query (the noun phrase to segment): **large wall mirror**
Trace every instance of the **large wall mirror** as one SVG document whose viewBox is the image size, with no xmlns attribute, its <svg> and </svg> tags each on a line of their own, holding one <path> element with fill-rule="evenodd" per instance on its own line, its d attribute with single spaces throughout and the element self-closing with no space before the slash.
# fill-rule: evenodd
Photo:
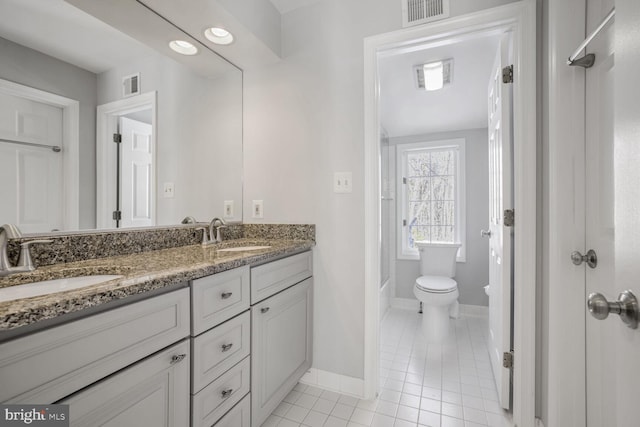
<svg viewBox="0 0 640 427">
<path fill-rule="evenodd" d="M 242 220 L 242 71 L 136 0 L 3 0 L 0 4 L 0 199 L 0 223 L 14 223 L 25 233 L 174 225 L 189 216 L 203 222 L 217 216 L 231 222 Z M 169 50 L 170 40 L 189 40 L 199 50 L 195 55 L 185 56 Z"/>
</svg>

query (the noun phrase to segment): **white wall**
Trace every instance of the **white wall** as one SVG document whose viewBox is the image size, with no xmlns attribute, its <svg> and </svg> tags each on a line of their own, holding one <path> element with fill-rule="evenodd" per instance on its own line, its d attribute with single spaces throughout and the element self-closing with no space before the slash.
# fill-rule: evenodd
<svg viewBox="0 0 640 427">
<path fill-rule="evenodd" d="M 249 215 L 252 199 L 264 200 L 264 222 L 313 223 L 317 224 L 317 245 L 314 251 L 314 317 L 314 368 L 363 379 L 364 361 L 364 214 L 363 165 L 364 161 L 363 100 L 363 38 L 401 28 L 401 3 L 396 0 L 326 0 L 291 12 L 282 16 L 282 40 L 283 60 L 277 64 L 245 72 L 244 184 L 245 222 L 257 222 Z M 465 0 L 452 2 L 452 16 L 508 3 L 508 0 Z M 333 172 L 351 171 L 353 175 L 353 194 L 336 194 L 332 192 Z"/>
<path fill-rule="evenodd" d="M 240 143 L 242 136 L 242 113 L 241 72 L 235 71 L 215 79 L 209 79 L 198 76 L 185 66 L 161 55 L 151 55 L 102 73 L 98 77 L 98 105 L 122 99 L 121 77 L 140 72 L 141 92 L 157 91 L 157 147 L 157 225 L 178 224 L 187 215 L 193 216 L 200 221 L 210 221 L 214 216 L 223 217 L 223 200 L 235 200 L 235 220 L 242 219 L 242 151 Z M 162 198 L 164 182 L 173 182 L 175 187 L 175 196 L 171 198 Z"/>
<path fill-rule="evenodd" d="M 488 229 L 489 213 L 488 156 L 488 133 L 487 128 L 402 137 L 390 138 L 390 143 L 394 148 L 399 144 L 459 138 L 465 138 L 466 168 L 465 172 L 466 200 L 466 262 L 456 264 L 456 278 L 460 295 L 459 302 L 463 304 L 488 306 L 488 298 L 483 289 L 489 282 L 489 243 L 487 238 L 480 237 L 480 229 Z M 395 297 L 415 299 L 413 292 L 413 287 L 415 280 L 420 274 L 419 260 L 403 260 L 397 259 L 396 241 L 391 255 L 396 267 L 395 283 L 396 293 Z M 399 197 L 394 198 L 398 201 Z"/>
<path fill-rule="evenodd" d="M 0 37 L 0 78 L 79 101 L 79 229 L 95 228 L 95 213 L 96 209 L 95 194 L 95 144 L 96 122 L 95 116 L 96 98 L 96 75 L 93 73 Z"/>
</svg>

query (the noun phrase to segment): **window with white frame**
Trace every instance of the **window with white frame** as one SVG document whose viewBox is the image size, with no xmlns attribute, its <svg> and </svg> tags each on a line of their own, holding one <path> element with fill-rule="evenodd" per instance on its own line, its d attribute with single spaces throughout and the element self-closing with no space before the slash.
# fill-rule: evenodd
<svg viewBox="0 0 640 427">
<path fill-rule="evenodd" d="M 465 262 L 465 212 L 464 201 L 465 139 L 453 139 L 397 145 L 397 156 L 398 190 L 399 200 L 397 205 L 399 222 L 398 243 L 398 259 L 418 259 L 419 255 L 415 241 L 425 241 L 435 243 L 462 243 L 457 258 L 458 262 Z"/>
</svg>

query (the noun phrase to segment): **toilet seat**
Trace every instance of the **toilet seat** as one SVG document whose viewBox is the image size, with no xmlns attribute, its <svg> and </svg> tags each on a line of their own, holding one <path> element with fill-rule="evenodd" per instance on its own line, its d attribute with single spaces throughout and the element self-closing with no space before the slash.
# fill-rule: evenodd
<svg viewBox="0 0 640 427">
<path fill-rule="evenodd" d="M 448 293 L 453 292 L 457 290 L 457 282 L 449 277 L 441 276 L 422 276 L 417 278 L 416 283 L 416 287 L 422 291 L 432 293 Z"/>
</svg>

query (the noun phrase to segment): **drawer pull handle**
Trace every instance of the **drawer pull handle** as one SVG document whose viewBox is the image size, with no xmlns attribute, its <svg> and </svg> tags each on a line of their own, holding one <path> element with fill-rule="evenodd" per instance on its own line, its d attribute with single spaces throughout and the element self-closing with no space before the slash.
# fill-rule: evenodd
<svg viewBox="0 0 640 427">
<path fill-rule="evenodd" d="M 232 296 L 232 292 L 225 292 L 221 294 L 221 298 L 223 299 L 227 299 L 231 297 Z"/>
<path fill-rule="evenodd" d="M 173 355 L 171 358 L 170 364 L 174 364 L 179 362 L 183 360 L 187 355 L 185 354 L 180 354 L 178 355 Z"/>
<path fill-rule="evenodd" d="M 222 399 L 223 398 L 227 399 L 226 398 L 230 397 L 233 391 L 233 389 L 226 389 L 221 392 Z"/>
<path fill-rule="evenodd" d="M 263 313 L 263 314 L 268 312 L 271 309 L 268 307 L 263 307 L 265 308 L 261 308 L 261 313 Z"/>
<path fill-rule="evenodd" d="M 228 343 L 230 344 L 224 344 L 220 347 L 222 347 L 222 352 L 225 352 L 231 349 L 233 345 L 233 343 Z"/>
</svg>

